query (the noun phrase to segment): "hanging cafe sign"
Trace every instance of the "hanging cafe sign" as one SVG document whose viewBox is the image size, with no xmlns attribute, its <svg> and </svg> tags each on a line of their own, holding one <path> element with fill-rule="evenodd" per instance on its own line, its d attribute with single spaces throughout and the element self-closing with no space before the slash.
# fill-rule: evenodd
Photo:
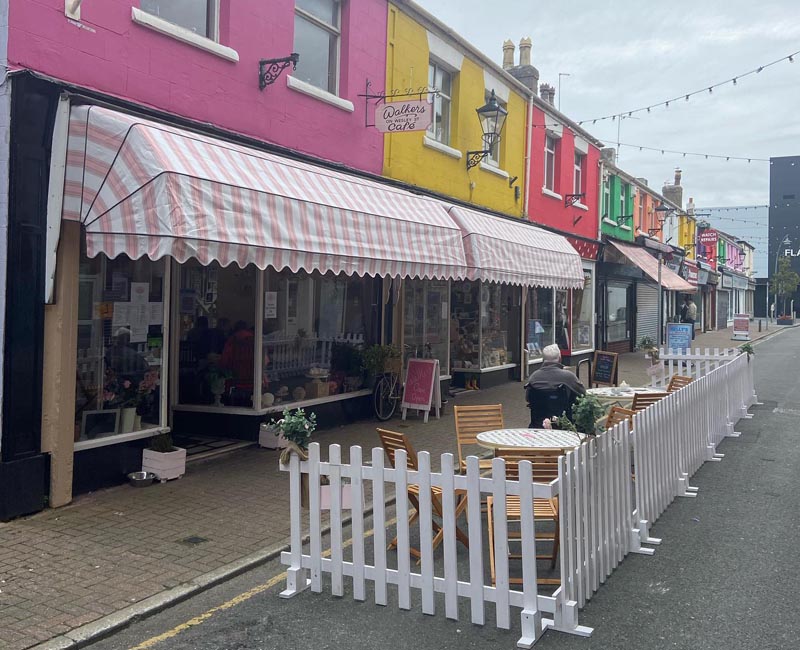
<svg viewBox="0 0 800 650">
<path fill-rule="evenodd" d="M 371 91 L 371 82 L 367 80 L 365 93 L 358 96 L 365 99 L 365 127 L 373 127 L 383 133 L 417 132 L 427 130 L 432 122 L 433 103 L 425 96 L 438 95 L 438 90 L 430 87 L 410 88 L 377 93 Z M 374 110 L 370 111 L 370 102 L 374 102 Z M 369 117 L 372 112 L 373 122 L 369 123 Z"/>
</svg>

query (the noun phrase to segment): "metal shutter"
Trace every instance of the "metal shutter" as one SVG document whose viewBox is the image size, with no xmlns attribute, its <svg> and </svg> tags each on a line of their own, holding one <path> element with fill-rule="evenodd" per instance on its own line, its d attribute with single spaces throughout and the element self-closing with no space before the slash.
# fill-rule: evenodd
<svg viewBox="0 0 800 650">
<path fill-rule="evenodd" d="M 637 283 L 636 288 L 636 342 L 637 346 L 643 336 L 647 336 L 657 341 L 658 339 L 658 288 L 652 285 L 643 283 Z"/>
</svg>

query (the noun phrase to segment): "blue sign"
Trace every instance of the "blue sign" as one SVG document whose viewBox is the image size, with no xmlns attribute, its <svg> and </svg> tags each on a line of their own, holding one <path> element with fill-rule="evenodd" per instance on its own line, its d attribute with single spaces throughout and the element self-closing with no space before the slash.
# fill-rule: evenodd
<svg viewBox="0 0 800 650">
<path fill-rule="evenodd" d="M 667 323 L 667 348 L 674 350 L 687 350 L 691 348 L 692 334 L 693 324 L 687 323 Z"/>
</svg>

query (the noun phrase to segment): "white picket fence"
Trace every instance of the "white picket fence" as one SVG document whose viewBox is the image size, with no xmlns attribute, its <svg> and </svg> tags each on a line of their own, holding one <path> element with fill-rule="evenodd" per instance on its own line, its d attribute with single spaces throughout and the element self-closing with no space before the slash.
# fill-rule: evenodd
<svg viewBox="0 0 800 650">
<path fill-rule="evenodd" d="M 699 348 L 682 350 L 674 350 L 670 348 L 659 348 L 659 359 L 662 371 L 653 375 L 651 379 L 652 387 L 665 387 L 674 374 L 697 378 L 707 375 L 713 370 L 725 364 L 740 353 L 736 348 L 713 349 L 707 348 L 703 350 Z"/>
<path fill-rule="evenodd" d="M 331 368 L 331 355 L 334 343 L 343 343 L 358 347 L 363 346 L 364 340 L 364 334 L 346 333 L 338 336 L 321 338 L 316 336 L 275 339 L 264 337 L 263 346 L 267 354 L 269 361 L 266 371 L 271 380 L 277 381 L 285 377 L 305 374 L 311 367 Z"/>
<path fill-rule="evenodd" d="M 280 468 L 290 474 L 291 548 L 280 557 L 288 567 L 286 589 L 281 595 L 288 598 L 307 588 L 320 594 L 325 580 L 334 595 L 343 596 L 346 578 L 351 579 L 354 600 L 367 600 L 366 583 L 372 585 L 374 604 L 386 605 L 388 585 L 396 589 L 400 609 L 411 609 L 412 593 L 419 595 L 423 614 L 436 614 L 436 593 L 444 594 L 444 616 L 457 620 L 459 599 L 469 599 L 471 622 L 486 625 L 485 604 L 494 603 L 496 628 L 509 629 L 512 607 L 520 610 L 521 633 L 518 647 L 531 647 L 547 628 L 588 637 L 593 629 L 577 624 L 579 611 L 630 552 L 652 554 L 654 549 L 642 546 L 662 541 L 649 536 L 650 527 L 677 496 L 696 497 L 698 490 L 688 482 L 704 462 L 722 458 L 715 450 L 722 439 L 736 434 L 734 426 L 757 401 L 753 381 L 753 361 L 745 354 L 720 354 L 714 350 L 707 359 L 693 358 L 696 380 L 635 415 L 632 426 L 624 422 L 560 457 L 558 479 L 549 484 L 532 483 L 530 463 L 520 462 L 520 481 L 505 480 L 504 460 L 494 458 L 491 477 L 480 476 L 477 457 L 468 457 L 466 475 L 456 475 L 452 454 L 441 455 L 441 472 L 432 472 L 428 452 L 419 452 L 419 471 L 397 470 L 385 466 L 383 449 L 372 449 L 371 464 L 363 464 L 361 447 L 350 447 L 350 463 L 342 463 L 340 446 L 330 445 L 328 461 L 321 461 L 319 444 L 310 445 L 308 462 L 293 456 L 289 465 Z M 558 497 L 560 548 L 560 585 L 551 596 L 539 593 L 535 555 L 536 522 L 533 516 L 533 499 Z M 517 495 L 521 500 L 522 587 L 509 586 L 507 495 Z M 367 484 L 372 487 L 372 553 L 365 547 L 365 509 L 356 506 L 351 512 L 349 556 L 345 556 L 346 521 L 342 514 L 341 486 L 348 483 L 352 504 L 362 504 Z M 420 518 L 412 531 L 408 521 L 410 503 L 405 497 L 396 499 L 396 521 L 387 521 L 386 506 L 387 489 L 404 496 L 409 485 L 419 485 Z M 490 494 L 494 498 L 495 584 L 485 574 L 489 547 L 480 503 Z M 441 488 L 443 541 L 443 564 L 437 569 L 432 541 L 434 534 L 431 487 Z M 329 544 L 323 550 L 321 476 L 328 476 L 331 494 Z M 310 500 L 308 515 L 309 543 L 305 551 L 302 538 L 301 477 L 308 476 Z M 411 532 L 419 532 L 421 564 L 411 566 Z M 469 549 L 457 546 L 456 526 L 468 531 Z M 466 493 L 465 523 L 455 517 L 458 500 Z M 398 538 L 396 551 L 387 552 L 387 539 L 393 526 Z M 468 553 L 468 571 L 458 569 L 458 553 Z M 405 452 L 396 452 L 396 467 L 405 467 Z"/>
</svg>

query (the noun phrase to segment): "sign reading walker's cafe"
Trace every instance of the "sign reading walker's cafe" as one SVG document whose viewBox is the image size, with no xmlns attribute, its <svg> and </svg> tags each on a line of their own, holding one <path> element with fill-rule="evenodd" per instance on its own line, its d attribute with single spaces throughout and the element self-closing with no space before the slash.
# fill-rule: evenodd
<svg viewBox="0 0 800 650">
<path fill-rule="evenodd" d="M 379 104 L 375 110 L 375 127 L 381 132 L 386 133 L 424 131 L 430 126 L 432 117 L 432 105 L 426 100 L 420 101 L 407 101 Z"/>
</svg>

